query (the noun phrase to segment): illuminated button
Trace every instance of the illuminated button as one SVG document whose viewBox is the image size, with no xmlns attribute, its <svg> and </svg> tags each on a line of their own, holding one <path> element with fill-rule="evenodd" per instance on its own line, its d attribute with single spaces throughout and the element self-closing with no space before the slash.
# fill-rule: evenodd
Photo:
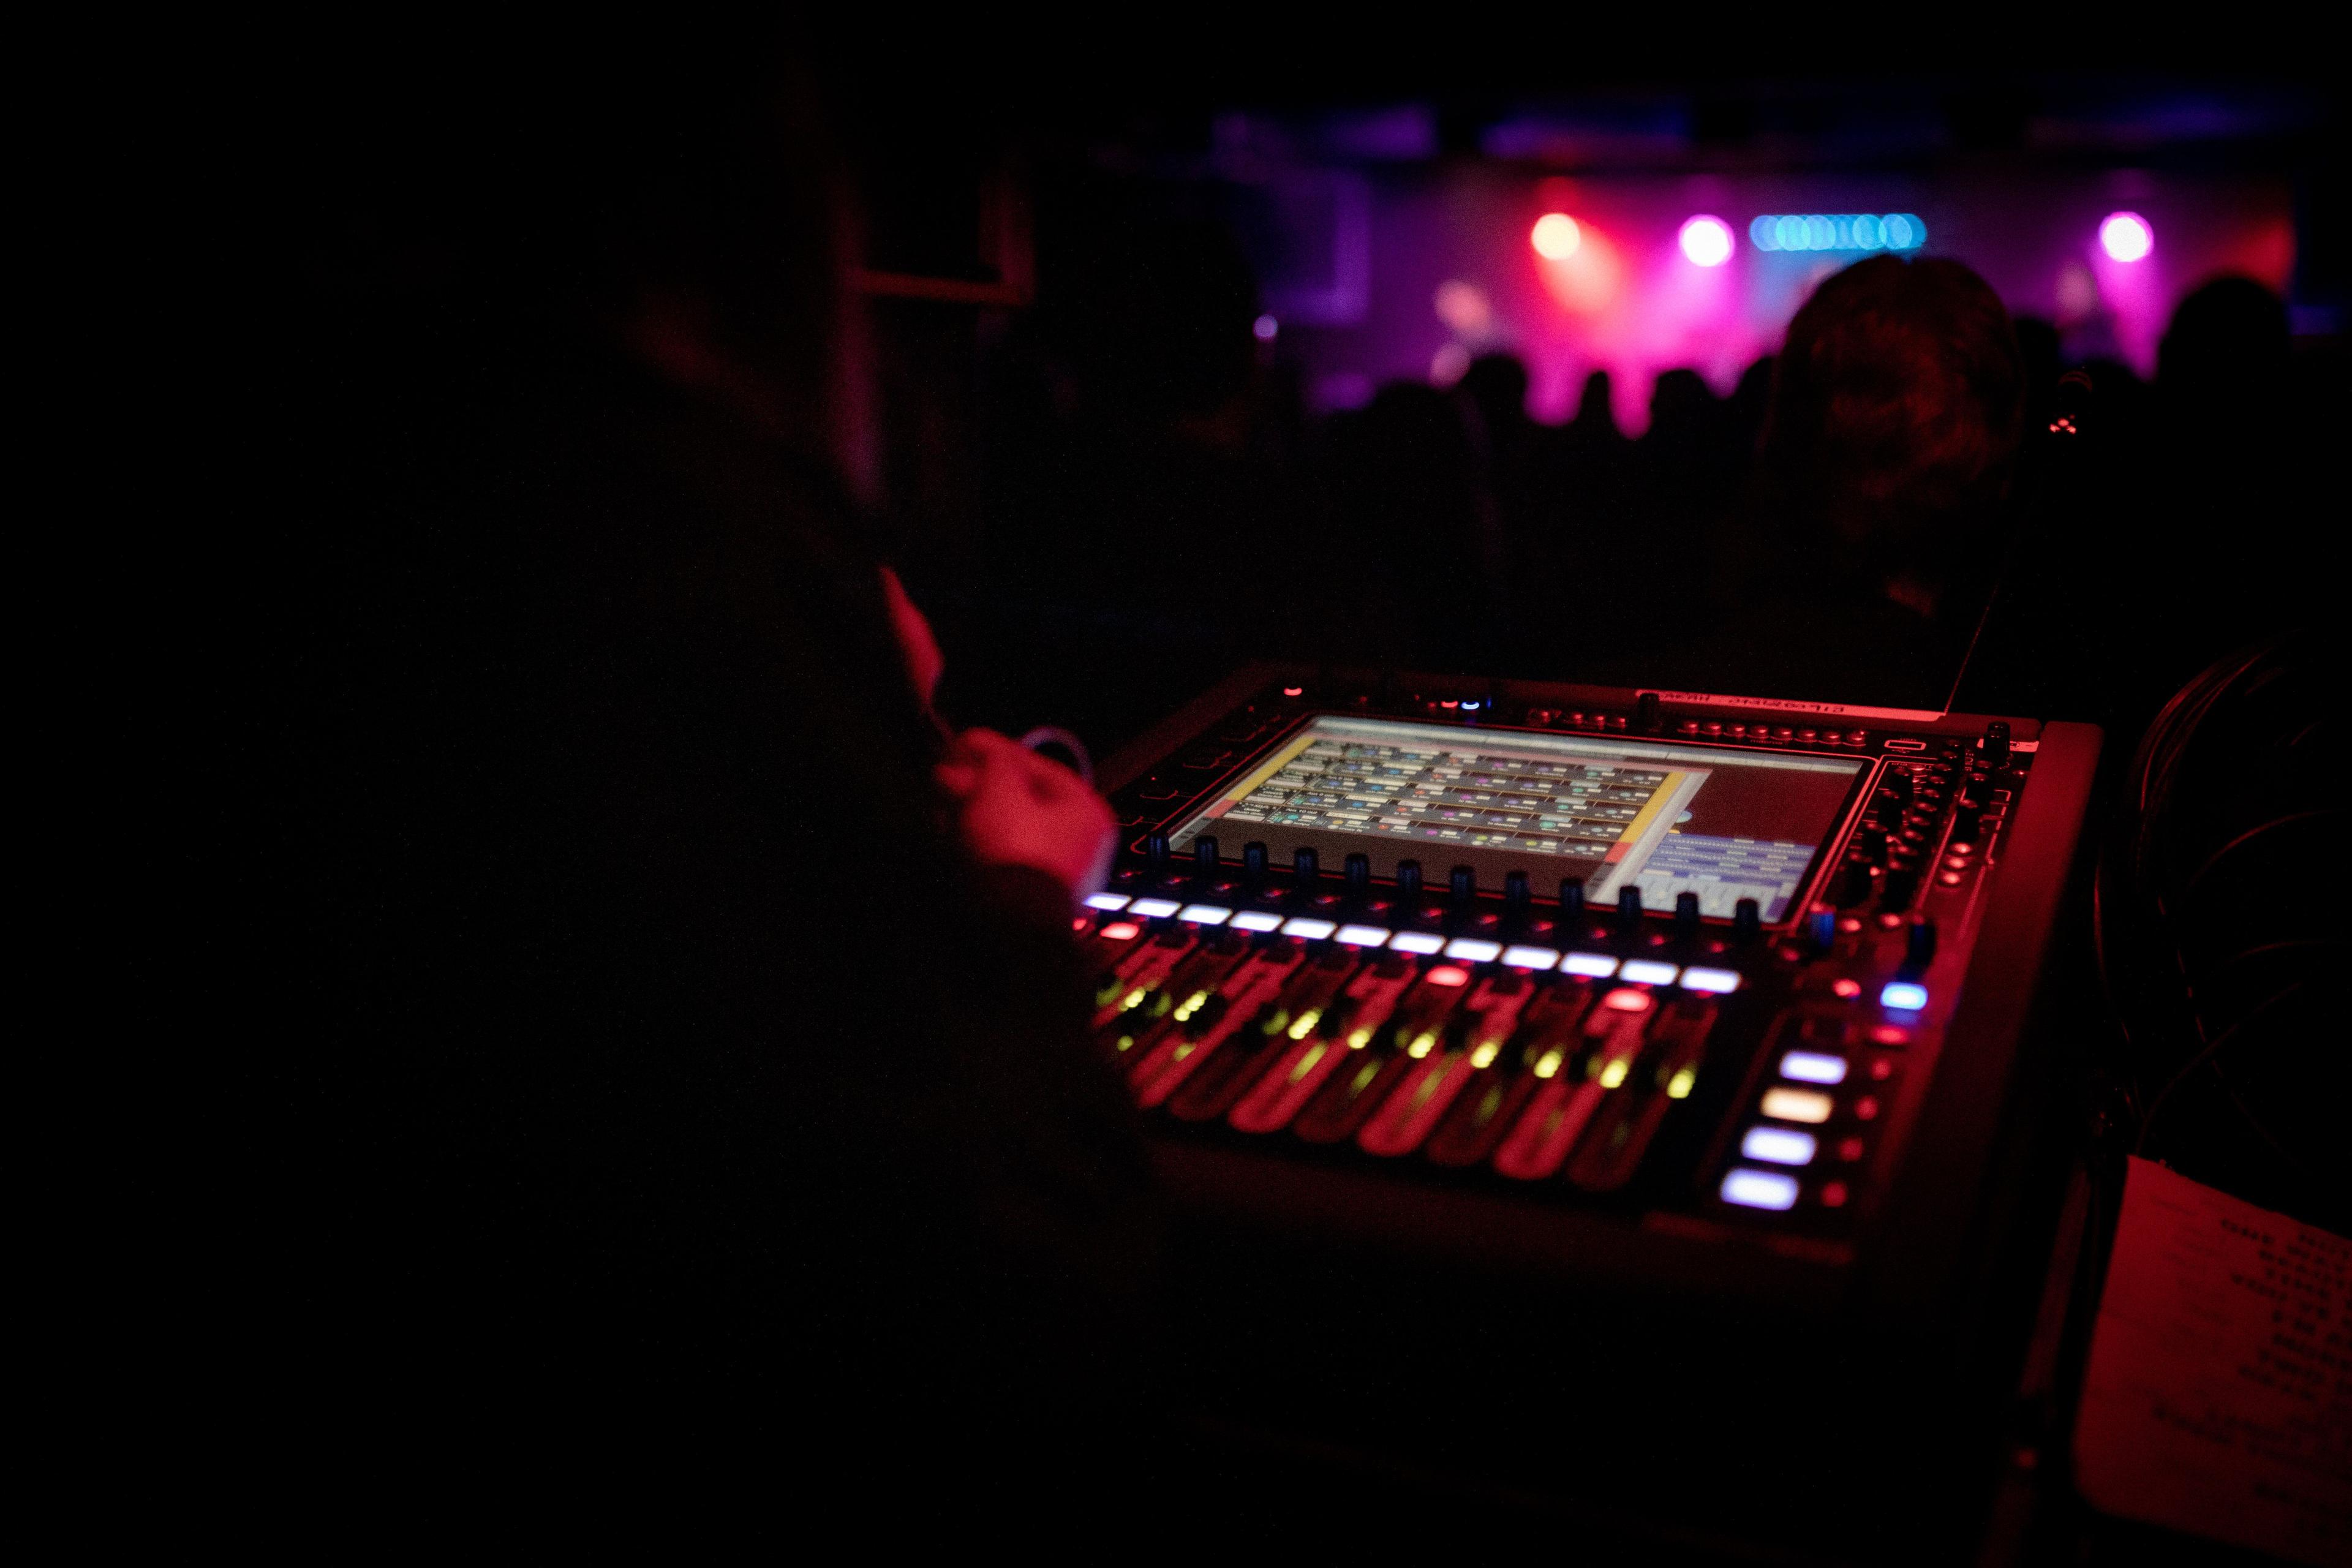
<svg viewBox="0 0 2352 1568">
<path fill-rule="evenodd" d="M 1181 910 L 1178 918 L 1188 922 L 1210 925 L 1222 925 L 1231 919 L 1233 911 L 1223 907 L 1194 903 Z"/>
<path fill-rule="evenodd" d="M 1938 881 L 1942 886 L 1958 886 L 1964 879 L 1964 873 L 1954 870 L 1946 870 L 1938 873 Z"/>
<path fill-rule="evenodd" d="M 1488 962 L 1498 956 L 1501 952 L 1501 944 L 1482 939 L 1460 938 L 1447 944 L 1444 950 L 1446 956 L 1471 962 Z"/>
<path fill-rule="evenodd" d="M 1134 940 L 1140 932 L 1140 927 L 1132 921 L 1121 921 L 1106 925 L 1099 933 L 1108 940 L 1123 942 Z"/>
<path fill-rule="evenodd" d="M 1870 1037 L 1875 1043 L 1883 1046 L 1898 1047 L 1907 1044 L 1911 1037 L 1910 1031 L 1895 1025 L 1881 1025 L 1872 1030 Z"/>
<path fill-rule="evenodd" d="M 1130 905 L 1128 912 L 1144 918 L 1163 918 L 1176 913 L 1181 906 L 1174 900 L 1156 899 L 1139 899 Z"/>
<path fill-rule="evenodd" d="M 1125 909 L 1131 901 L 1131 896 L 1107 892 L 1099 892 L 1088 896 L 1084 901 L 1087 907 L 1107 911 L 1116 911 Z"/>
<path fill-rule="evenodd" d="M 1809 1163 L 1817 1152 L 1817 1142 L 1811 1134 L 1789 1129 L 1759 1125 L 1749 1128 L 1742 1139 L 1741 1152 L 1743 1157 L 1771 1163 L 1794 1166 Z"/>
<path fill-rule="evenodd" d="M 1821 1053 L 1803 1051 L 1790 1051 L 1782 1057 L 1780 1066 L 1781 1076 L 1793 1080 L 1828 1085 L 1842 1083 L 1847 1075 L 1848 1064 L 1844 1058 Z"/>
<path fill-rule="evenodd" d="M 1881 1005 L 1894 1010 L 1916 1011 L 1927 1005 L 1928 994 L 1926 986 L 1911 982 L 1897 981 L 1889 983 L 1882 988 L 1879 998 Z"/>
<path fill-rule="evenodd" d="M 1662 985 L 1672 984 L 1679 972 L 1678 966 L 1649 960 L 1626 960 L 1620 972 L 1620 978 L 1639 984 Z"/>
<path fill-rule="evenodd" d="M 1336 929 L 1335 922 L 1315 917 L 1294 917 L 1282 926 L 1285 934 L 1308 940 L 1319 940 L 1330 936 Z"/>
<path fill-rule="evenodd" d="M 1795 1179 L 1781 1173 L 1739 1168 L 1728 1172 L 1721 1183 L 1720 1196 L 1728 1204 L 1770 1210 L 1784 1211 L 1793 1207 L 1800 1189 Z"/>
<path fill-rule="evenodd" d="M 1453 964 L 1443 964 L 1429 970 L 1425 977 L 1430 984 L 1449 987 L 1458 987 L 1466 984 L 1470 977 L 1468 971 Z"/>
<path fill-rule="evenodd" d="M 1555 950 L 1538 946 L 1515 945 L 1504 951 L 1501 961 L 1507 965 L 1538 971 L 1547 971 L 1556 967 L 1560 956 Z"/>
<path fill-rule="evenodd" d="M 1832 1112 L 1833 1103 L 1829 1096 L 1815 1091 L 1778 1088 L 1766 1091 L 1761 1103 L 1761 1113 L 1777 1120 L 1815 1124 L 1825 1122 Z"/>
<path fill-rule="evenodd" d="M 1862 987 L 1859 982 L 1849 977 L 1836 980 L 1831 987 L 1832 994 L 1843 999 L 1850 999 L 1860 994 Z"/>
<path fill-rule="evenodd" d="M 1275 931 L 1282 925 L 1284 917 L 1265 911 L 1242 911 L 1234 916 L 1232 924 L 1237 929 L 1257 931 Z"/>
<path fill-rule="evenodd" d="M 1444 945 L 1444 939 L 1434 934 L 1420 932 L 1399 932 L 1391 939 L 1391 950 L 1419 954 L 1437 953 Z"/>
<path fill-rule="evenodd" d="M 1646 1011 L 1653 1005 L 1652 997 L 1645 992 L 1622 988 L 1613 990 L 1603 998 L 1603 1005 L 1612 1010 L 1632 1013 Z"/>
<path fill-rule="evenodd" d="M 1377 948 L 1388 942 L 1390 933 L 1384 928 L 1358 924 L 1341 926 L 1337 933 L 1337 941 L 1345 944 L 1367 948 Z"/>
<path fill-rule="evenodd" d="M 1619 961 L 1608 955 L 1590 952 L 1568 952 L 1560 959 L 1559 968 L 1564 973 L 1597 978 L 1607 977 L 1616 973 Z"/>
<path fill-rule="evenodd" d="M 1880 1110 L 1880 1103 L 1874 1096 L 1864 1096 L 1853 1103 L 1853 1114 L 1859 1120 L 1868 1121 L 1876 1119 Z"/>
<path fill-rule="evenodd" d="M 1894 1071 L 1894 1061 L 1890 1058 L 1881 1057 L 1873 1060 L 1870 1066 L 1870 1076 L 1873 1080 L 1883 1082 L 1892 1078 Z"/>
<path fill-rule="evenodd" d="M 1681 983 L 1685 989 L 1719 994 L 1730 994 L 1738 989 L 1740 978 L 1736 972 L 1721 969 L 1694 966 L 1682 971 Z"/>
<path fill-rule="evenodd" d="M 1839 1158 L 1845 1163 L 1858 1163 L 1864 1155 L 1866 1146 L 1860 1137 L 1849 1137 L 1842 1141 L 1838 1150 Z"/>
<path fill-rule="evenodd" d="M 1822 1187 L 1819 1193 L 1819 1201 L 1826 1207 L 1843 1207 L 1847 1201 L 1849 1194 L 1845 1183 L 1832 1180 Z"/>
</svg>

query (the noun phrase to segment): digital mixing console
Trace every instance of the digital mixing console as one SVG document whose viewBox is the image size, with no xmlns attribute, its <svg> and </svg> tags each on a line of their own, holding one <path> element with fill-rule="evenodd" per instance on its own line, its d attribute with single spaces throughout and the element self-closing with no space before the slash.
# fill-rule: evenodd
<svg viewBox="0 0 2352 1568">
<path fill-rule="evenodd" d="M 1177 1199 L 1579 1275 L 1668 1280 L 1826 1305 L 1937 1290 L 1973 1209 L 2089 795 L 2099 734 L 2084 725 L 1717 696 L 1254 668 L 1191 706 L 1104 769 L 1124 848 L 1110 882 L 1076 923 L 1099 980 L 1094 1028 L 1146 1113 Z"/>
</svg>

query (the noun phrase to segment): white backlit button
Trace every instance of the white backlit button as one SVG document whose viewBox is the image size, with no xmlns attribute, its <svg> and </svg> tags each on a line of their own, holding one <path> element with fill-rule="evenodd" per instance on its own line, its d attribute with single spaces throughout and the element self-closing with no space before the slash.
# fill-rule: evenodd
<svg viewBox="0 0 2352 1568">
<path fill-rule="evenodd" d="M 1188 922 L 1208 925 L 1220 925 L 1231 919 L 1233 911 L 1223 907 L 1194 903 L 1181 910 L 1178 918 Z"/>
<path fill-rule="evenodd" d="M 1693 966 L 1682 971 L 1681 984 L 1685 989 L 1718 994 L 1730 994 L 1738 989 L 1740 978 L 1736 972 L 1722 969 Z"/>
<path fill-rule="evenodd" d="M 1337 940 L 1343 944 L 1365 948 L 1377 948 L 1386 943 L 1390 933 L 1383 928 L 1360 924 L 1351 924 L 1341 927 L 1337 933 Z"/>
<path fill-rule="evenodd" d="M 1502 950 L 1499 942 L 1475 938 L 1458 938 L 1447 944 L 1444 950 L 1447 957 L 1470 962 L 1488 962 L 1498 956 Z"/>
<path fill-rule="evenodd" d="M 1785 1211 L 1794 1206 L 1799 1190 L 1797 1180 L 1786 1174 L 1736 1167 L 1726 1174 L 1720 1187 L 1720 1194 L 1725 1203 L 1776 1211 Z"/>
<path fill-rule="evenodd" d="M 1779 1067 L 1782 1077 L 1802 1082 L 1828 1085 L 1841 1084 L 1847 1076 L 1848 1063 L 1844 1058 L 1814 1052 L 1796 1050 L 1785 1053 Z"/>
<path fill-rule="evenodd" d="M 1256 931 L 1274 931 L 1282 925 L 1284 917 L 1265 911 L 1242 911 L 1234 915 L 1232 923 L 1236 929 Z"/>
<path fill-rule="evenodd" d="M 1107 911 L 1116 911 L 1125 909 L 1131 900 L 1130 896 L 1108 892 L 1098 892 L 1088 896 L 1084 901 L 1087 907 Z"/>
<path fill-rule="evenodd" d="M 1335 922 L 1312 917 L 1293 917 L 1282 927 L 1285 934 L 1308 940 L 1320 940 L 1331 935 L 1337 928 Z"/>
<path fill-rule="evenodd" d="M 1833 1102 L 1829 1096 L 1811 1090 L 1774 1088 L 1764 1093 L 1760 1108 L 1763 1115 L 1778 1120 L 1814 1124 L 1825 1122 L 1833 1111 Z"/>
<path fill-rule="evenodd" d="M 1430 933 L 1407 931 L 1398 933 L 1391 939 L 1391 950 L 1420 954 L 1437 953 L 1444 945 L 1444 938 Z"/>
<path fill-rule="evenodd" d="M 1621 979 L 1639 984 L 1658 985 L 1672 984 L 1679 972 L 1678 966 L 1650 960 L 1632 959 L 1623 963 L 1619 975 Z"/>
<path fill-rule="evenodd" d="M 1557 965 L 1560 956 L 1554 949 L 1524 945 L 1514 945 L 1502 952 L 1502 962 L 1508 966 L 1538 971 L 1549 971 Z"/>
<path fill-rule="evenodd" d="M 1801 1166 L 1811 1162 L 1817 1151 L 1817 1142 L 1812 1134 L 1784 1128 L 1759 1125 L 1748 1129 L 1742 1140 L 1741 1153 L 1744 1158 L 1781 1165 Z"/>
<path fill-rule="evenodd" d="M 1879 999 L 1881 1005 L 1888 1009 L 1915 1012 L 1926 1007 L 1929 998 L 1926 986 L 1911 982 L 1895 981 L 1887 983 L 1882 989 Z"/>
<path fill-rule="evenodd" d="M 1139 917 L 1155 919 L 1175 914 L 1181 906 L 1174 900 L 1160 899 L 1138 899 L 1129 908 L 1129 912 Z"/>
<path fill-rule="evenodd" d="M 1563 954 L 1559 966 L 1563 973 L 1595 978 L 1604 978 L 1617 973 L 1618 961 L 1610 955 L 1580 952 Z"/>
</svg>

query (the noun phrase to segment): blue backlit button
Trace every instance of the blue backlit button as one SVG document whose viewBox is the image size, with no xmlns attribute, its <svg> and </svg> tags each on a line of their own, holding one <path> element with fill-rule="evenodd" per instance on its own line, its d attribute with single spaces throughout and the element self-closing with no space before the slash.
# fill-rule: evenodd
<svg viewBox="0 0 2352 1568">
<path fill-rule="evenodd" d="M 1208 925 L 1221 925 L 1232 918 L 1233 910 L 1223 907 L 1203 904 L 1193 904 L 1180 910 L 1178 918 L 1188 922 Z"/>
<path fill-rule="evenodd" d="M 1842 1084 L 1848 1073 L 1848 1063 L 1844 1058 L 1808 1051 L 1795 1050 L 1785 1053 L 1780 1061 L 1780 1069 L 1782 1077 L 1798 1081 L 1828 1085 Z"/>
<path fill-rule="evenodd" d="M 1570 952 L 1563 955 L 1559 966 L 1563 973 L 1595 978 L 1606 978 L 1617 973 L 1618 960 L 1608 955 L 1590 952 Z"/>
<path fill-rule="evenodd" d="M 1762 1114 L 1776 1120 L 1817 1124 L 1829 1121 L 1835 1104 L 1829 1096 L 1814 1091 L 1777 1087 L 1765 1091 L 1760 1106 Z"/>
<path fill-rule="evenodd" d="M 1736 1167 L 1726 1174 L 1720 1187 L 1722 1200 L 1729 1204 L 1783 1212 L 1794 1206 L 1800 1187 L 1794 1178 L 1783 1173 Z"/>
<path fill-rule="evenodd" d="M 1882 1006 L 1893 1010 L 1915 1012 L 1927 1007 L 1929 994 L 1925 986 L 1913 982 L 1894 981 L 1886 984 L 1882 989 L 1879 999 Z"/>
<path fill-rule="evenodd" d="M 1335 922 L 1313 917 L 1294 917 L 1282 927 L 1285 934 L 1308 940 L 1319 940 L 1330 936 L 1336 929 Z"/>
<path fill-rule="evenodd" d="M 1343 944 L 1365 948 L 1379 948 L 1388 942 L 1390 934 L 1384 928 L 1360 924 L 1349 924 L 1341 927 L 1337 933 L 1337 940 Z"/>
<path fill-rule="evenodd" d="M 1741 980 L 1737 972 L 1715 968 L 1695 966 L 1682 970 L 1681 984 L 1685 989 L 1718 994 L 1728 994 L 1737 990 Z"/>
<path fill-rule="evenodd" d="M 1482 939 L 1458 938 L 1447 944 L 1444 950 L 1447 957 L 1471 962 L 1488 962 L 1498 956 L 1502 950 L 1500 943 Z"/>
<path fill-rule="evenodd" d="M 1817 1142 L 1812 1134 L 1786 1128 L 1758 1125 L 1749 1128 L 1744 1135 L 1741 1145 L 1742 1157 L 1780 1165 L 1800 1166 L 1811 1163 L 1817 1151 Z"/>
<path fill-rule="evenodd" d="M 1620 971 L 1620 979 L 1639 984 L 1659 985 L 1672 984 L 1679 972 L 1678 966 L 1651 960 L 1633 959 L 1624 962 Z"/>
<path fill-rule="evenodd" d="M 1234 928 L 1255 931 L 1275 931 L 1283 924 L 1283 916 L 1264 911 L 1242 911 L 1234 916 L 1232 922 Z"/>
<path fill-rule="evenodd" d="M 1129 912 L 1139 917 L 1155 919 L 1175 914 L 1181 907 L 1176 900 L 1152 898 L 1136 900 L 1129 908 Z"/>
<path fill-rule="evenodd" d="M 1084 901 L 1087 907 L 1107 911 L 1116 911 L 1125 909 L 1131 900 L 1129 896 L 1108 892 L 1099 892 L 1088 896 Z"/>
<path fill-rule="evenodd" d="M 1513 945 L 1503 952 L 1501 960 L 1506 965 L 1538 971 L 1548 971 L 1556 966 L 1560 956 L 1555 949 L 1526 945 Z"/>
<path fill-rule="evenodd" d="M 1442 937 L 1431 933 L 1408 931 L 1396 933 L 1391 940 L 1391 950 L 1418 954 L 1431 954 L 1438 952 L 1446 944 Z"/>
</svg>

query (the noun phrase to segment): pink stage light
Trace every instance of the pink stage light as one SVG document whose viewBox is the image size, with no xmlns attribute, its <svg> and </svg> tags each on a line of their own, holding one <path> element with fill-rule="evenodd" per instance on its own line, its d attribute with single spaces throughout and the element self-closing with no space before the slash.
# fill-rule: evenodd
<svg viewBox="0 0 2352 1568">
<path fill-rule="evenodd" d="M 1530 234 L 1530 243 L 1538 255 L 1549 260 L 1564 260 L 1579 250 L 1582 237 L 1575 220 L 1564 213 L 1553 212 L 1539 216 Z"/>
<path fill-rule="evenodd" d="M 1687 220 L 1680 230 L 1679 242 L 1682 252 L 1692 263 L 1704 268 L 1717 267 L 1727 261 L 1733 253 L 1735 243 L 1731 230 L 1721 219 L 1709 216 L 1697 216 Z"/>
<path fill-rule="evenodd" d="M 2109 258 L 2119 263 L 2137 262 L 2149 255 L 2153 247 L 2152 230 L 2145 219 L 2136 213 L 2121 211 L 2109 215 L 2102 223 L 2098 231 L 2101 246 Z"/>
</svg>

